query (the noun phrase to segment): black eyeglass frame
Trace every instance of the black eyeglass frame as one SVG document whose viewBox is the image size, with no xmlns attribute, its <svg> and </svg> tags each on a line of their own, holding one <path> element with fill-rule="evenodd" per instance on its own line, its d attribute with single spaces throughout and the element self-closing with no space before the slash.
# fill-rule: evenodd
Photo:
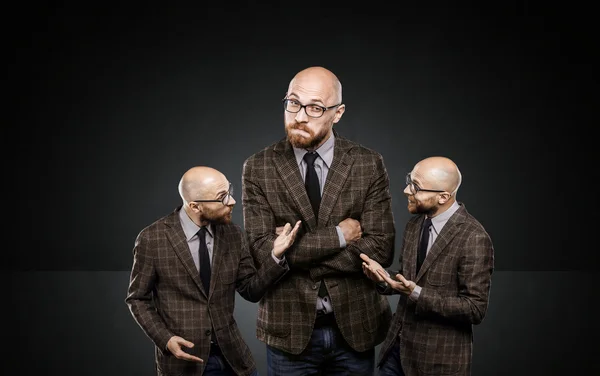
<svg viewBox="0 0 600 376">
<path fill-rule="evenodd" d="M 294 99 L 284 98 L 282 102 L 284 106 L 284 110 L 291 113 L 298 113 L 304 108 L 306 115 L 313 118 L 319 118 L 323 116 L 326 111 L 333 109 L 342 105 L 342 103 L 328 107 L 325 107 L 320 105 L 314 104 L 310 104 L 304 105 L 302 104 L 298 101 Z M 320 116 L 314 116 L 309 114 L 306 110 L 307 105 L 308 106 L 313 106 L 321 108 L 323 111 Z M 287 109 L 287 103 L 290 101 L 297 102 L 300 107 L 297 111 L 291 111 Z"/>
<path fill-rule="evenodd" d="M 200 203 L 207 202 L 220 202 L 225 206 L 227 206 L 230 199 L 233 195 L 233 187 L 232 183 L 229 183 L 229 185 L 228 192 L 224 195 L 222 199 L 202 200 L 193 200 L 192 202 Z"/>
<path fill-rule="evenodd" d="M 428 192 L 434 192 L 439 193 L 446 192 L 445 190 L 441 190 L 425 189 L 421 188 L 412 181 L 411 175 L 409 172 L 406 176 L 406 180 L 405 182 L 407 186 L 412 187 L 411 189 L 410 189 L 414 196 L 415 195 L 421 191 Z"/>
</svg>

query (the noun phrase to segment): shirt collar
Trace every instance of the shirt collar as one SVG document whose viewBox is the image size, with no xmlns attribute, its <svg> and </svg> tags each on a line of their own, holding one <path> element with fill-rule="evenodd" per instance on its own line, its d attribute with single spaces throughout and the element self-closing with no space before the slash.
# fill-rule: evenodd
<svg viewBox="0 0 600 376">
<path fill-rule="evenodd" d="M 179 212 L 179 216 L 182 227 L 185 235 L 188 242 L 196 235 L 200 228 L 200 227 L 193 222 L 189 217 L 186 211 L 182 207 Z M 210 224 L 206 226 L 208 232 L 211 237 L 213 236 L 213 229 L 212 224 L 208 223 Z"/>
<path fill-rule="evenodd" d="M 432 224 L 438 233 L 440 232 L 443 227 L 450 218 L 459 208 L 459 204 L 455 201 L 447 210 L 440 214 L 432 218 L 431 217 Z"/>
<path fill-rule="evenodd" d="M 332 132 L 330 137 L 317 149 L 314 151 L 316 151 L 329 169 L 331 165 L 333 158 L 335 139 L 333 132 Z M 296 160 L 299 166 L 303 160 L 304 155 L 308 152 L 308 150 L 300 148 L 293 147 L 294 152 Z"/>
</svg>

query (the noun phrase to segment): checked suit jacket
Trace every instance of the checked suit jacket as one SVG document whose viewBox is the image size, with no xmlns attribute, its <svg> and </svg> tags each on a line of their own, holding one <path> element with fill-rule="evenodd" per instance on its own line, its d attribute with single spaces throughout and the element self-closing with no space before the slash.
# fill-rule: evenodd
<svg viewBox="0 0 600 376">
<path fill-rule="evenodd" d="M 224 356 L 238 375 L 248 375 L 256 368 L 252 353 L 243 339 L 233 315 L 236 290 L 246 300 L 257 303 L 267 288 L 290 269 L 286 266 L 281 266 L 271 259 L 272 263 L 266 263 L 257 271 L 248 248 L 247 239 L 240 227 L 234 224 L 214 224 L 214 241 L 210 291 L 205 291 L 192 257 L 179 217 L 179 206 L 174 212 L 156 221 L 138 234 L 133 251 L 133 264 L 126 302 L 134 319 L 155 345 L 157 375 L 201 375 L 208 360 L 211 337 L 217 341 Z M 166 348 L 167 342 L 174 334 L 194 343 L 194 348 L 181 348 L 204 360 L 203 364 L 176 359 Z"/>
<path fill-rule="evenodd" d="M 294 243 L 285 255 L 291 270 L 271 288 L 260 301 L 257 320 L 257 338 L 269 345 L 290 353 L 299 354 L 305 349 L 311 336 L 316 316 L 316 303 L 321 279 L 326 284 L 338 326 L 345 340 L 356 352 L 371 349 L 383 341 L 391 319 L 391 310 L 387 298 L 378 294 L 362 271 L 362 261 L 358 255 L 363 252 L 383 265 L 391 265 L 393 260 L 395 232 L 388 177 L 382 156 L 378 153 L 340 136 L 335 132 L 334 156 L 324 186 L 317 224 L 291 144 L 285 138 L 251 156 L 244 163 L 242 176 L 244 229 L 248 235 L 251 251 L 258 266 L 269 262 L 276 227 L 301 220 L 302 224 Z M 341 249 L 335 226 L 343 220 L 350 217 L 361 222 L 363 237 Z"/>
<path fill-rule="evenodd" d="M 400 358 L 405 376 L 430 375 L 471 375 L 471 369 L 473 338 L 473 326 L 481 323 L 486 314 L 494 265 L 494 250 L 490 237 L 481 224 L 469 214 L 463 204 L 459 203 L 460 207 L 445 224 L 429 251 L 418 274 L 416 274 L 416 261 L 421 228 L 424 221 L 424 215 L 413 216 L 406 225 L 403 238 L 401 253 L 401 273 L 409 280 L 413 281 L 422 288 L 419 298 L 416 302 L 401 293 L 390 330 L 380 350 L 379 365 L 385 358 L 399 335 L 400 343 Z M 389 286 L 385 292 L 392 293 Z"/>
</svg>

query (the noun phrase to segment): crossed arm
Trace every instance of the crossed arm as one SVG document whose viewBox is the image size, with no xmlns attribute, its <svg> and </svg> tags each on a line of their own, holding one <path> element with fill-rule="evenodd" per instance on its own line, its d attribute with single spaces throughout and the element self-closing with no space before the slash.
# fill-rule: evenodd
<svg viewBox="0 0 600 376">
<path fill-rule="evenodd" d="M 389 190 L 389 180 L 381 159 L 374 171 L 368 190 L 361 205 L 363 209 L 358 218 L 343 218 L 337 223 L 344 237 L 347 247 L 341 247 L 339 235 L 335 225 L 318 228 L 310 232 L 302 227 L 293 246 L 287 251 L 286 258 L 291 268 L 308 270 L 314 279 L 342 273 L 362 273 L 360 253 L 365 253 L 383 265 L 391 265 L 393 259 L 395 231 L 391 207 L 391 196 Z M 265 180 L 265 177 L 257 177 L 256 171 L 252 171 L 252 166 L 245 164 L 243 175 L 243 208 L 245 229 L 248 235 L 252 250 L 259 263 L 267 260 L 274 240 L 278 233 L 278 224 L 298 220 L 296 213 L 290 213 L 284 218 L 277 218 L 268 197 L 260 183 Z M 352 203 L 347 203 L 349 209 Z"/>
</svg>

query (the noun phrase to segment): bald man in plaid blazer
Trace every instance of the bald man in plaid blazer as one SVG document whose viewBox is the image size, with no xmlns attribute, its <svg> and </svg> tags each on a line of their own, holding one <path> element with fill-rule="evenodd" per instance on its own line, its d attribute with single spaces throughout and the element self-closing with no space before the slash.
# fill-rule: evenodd
<svg viewBox="0 0 600 376">
<path fill-rule="evenodd" d="M 420 161 L 406 178 L 405 194 L 408 200 L 408 211 L 414 215 L 405 226 L 401 256 L 401 270 L 388 275 L 377 262 L 362 254 L 365 273 L 380 285 L 380 293 L 385 294 L 400 294 L 392 325 L 381 348 L 379 359 L 379 376 L 459 375 L 466 376 L 471 374 L 473 339 L 473 326 L 481 323 L 486 315 L 494 265 L 494 250 L 490 236 L 480 222 L 469 214 L 464 204 L 455 200 L 462 179 L 459 169 L 453 161 L 444 157 L 431 157 Z M 424 242 L 422 257 L 418 254 L 421 238 Z M 424 227 L 424 222 L 432 225 Z"/>
<path fill-rule="evenodd" d="M 293 241 L 299 227 L 287 224 L 272 248 L 272 259 L 257 270 L 248 249 L 246 236 L 238 225 L 231 223 L 231 212 L 236 202 L 232 195 L 230 183 L 222 173 L 209 167 L 200 166 L 189 169 L 181 179 L 179 189 L 183 204 L 171 213 L 143 229 L 137 236 L 133 253 L 133 264 L 126 302 L 135 320 L 154 344 L 157 375 L 180 375 L 195 376 L 206 375 L 237 375 L 242 376 L 257 375 L 255 361 L 249 348 L 243 339 L 233 315 L 236 290 L 244 299 L 254 302 L 258 301 L 268 287 L 289 270 L 287 263 L 277 261 Z M 201 277 L 203 259 L 198 256 L 200 227 L 209 230 L 204 236 L 210 246 L 210 281 L 207 290 Z"/>
<path fill-rule="evenodd" d="M 323 68 L 313 67 L 299 73 L 291 82 L 284 104 L 288 136 L 248 158 L 243 166 L 242 191 L 244 223 L 253 256 L 259 266 L 269 261 L 269 252 L 279 227 L 290 221 L 302 220 L 302 224 L 295 242 L 285 255 L 291 270 L 270 289 L 259 303 L 257 326 L 257 338 L 266 343 L 269 375 L 306 375 L 313 374 L 340 375 L 370 375 L 374 369 L 374 347 L 381 343 L 389 326 L 392 311 L 386 298 L 379 295 L 368 278 L 362 274 L 360 252 L 364 252 L 384 265 L 390 265 L 393 260 L 395 232 L 387 172 L 381 154 L 342 137 L 331 127 L 340 119 L 345 107 L 341 102 L 341 84 L 331 72 Z M 322 194 L 318 214 L 313 211 L 305 186 L 303 156 L 309 151 L 316 151 L 320 156 L 317 162 Z M 334 338 L 331 348 L 320 345 L 330 343 L 330 338 Z M 319 294 L 325 288 L 326 295 Z"/>
</svg>

